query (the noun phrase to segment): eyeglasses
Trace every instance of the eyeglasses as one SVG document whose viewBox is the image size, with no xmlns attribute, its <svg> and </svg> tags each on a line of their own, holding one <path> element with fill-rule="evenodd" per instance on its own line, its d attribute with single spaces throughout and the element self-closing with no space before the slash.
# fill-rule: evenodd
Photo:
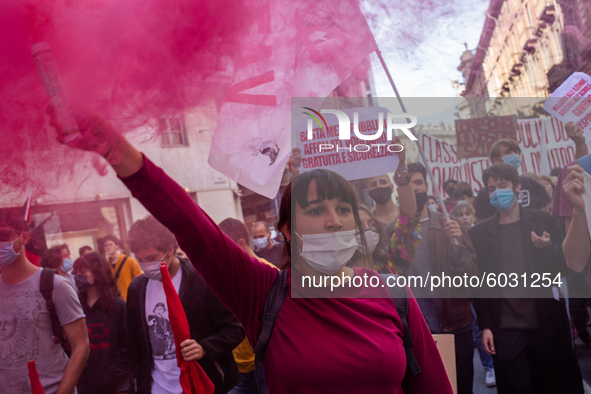
<svg viewBox="0 0 591 394">
<path fill-rule="evenodd" d="M 20 232 L 15 230 L 9 229 L 5 230 L 0 230 L 0 242 L 10 242 L 13 234 L 19 235 L 19 237 L 22 232 Z"/>
</svg>

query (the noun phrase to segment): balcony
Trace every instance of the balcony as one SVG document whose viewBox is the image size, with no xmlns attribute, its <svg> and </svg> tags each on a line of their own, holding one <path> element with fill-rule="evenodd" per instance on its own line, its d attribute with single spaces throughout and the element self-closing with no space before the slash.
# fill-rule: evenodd
<svg viewBox="0 0 591 394">
<path fill-rule="evenodd" d="M 544 8 L 544 9 L 542 13 L 539 18 L 540 22 L 547 23 L 545 24 L 551 25 L 553 24 L 556 18 L 556 11 L 554 5 L 549 5 Z"/>
</svg>

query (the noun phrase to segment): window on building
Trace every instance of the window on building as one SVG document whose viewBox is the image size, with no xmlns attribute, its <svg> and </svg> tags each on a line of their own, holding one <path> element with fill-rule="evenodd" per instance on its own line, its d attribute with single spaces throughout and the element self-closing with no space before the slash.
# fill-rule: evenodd
<svg viewBox="0 0 591 394">
<path fill-rule="evenodd" d="M 188 146 L 188 141 L 183 119 L 179 117 L 177 118 L 159 118 L 159 130 L 162 136 L 162 146 L 170 147 L 179 146 Z"/>
</svg>

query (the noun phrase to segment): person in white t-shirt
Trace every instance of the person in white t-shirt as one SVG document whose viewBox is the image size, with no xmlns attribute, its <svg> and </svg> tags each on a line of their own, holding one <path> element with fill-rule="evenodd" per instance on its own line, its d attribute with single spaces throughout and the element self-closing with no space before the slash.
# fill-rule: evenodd
<svg viewBox="0 0 591 394">
<path fill-rule="evenodd" d="M 151 394 L 182 394 L 175 342 L 161 276 L 160 267 L 162 262 L 167 263 L 173 285 L 181 300 L 190 326 L 191 338 L 181 343 L 181 354 L 186 361 L 197 360 L 215 386 L 215 393 L 227 393 L 239 380 L 239 373 L 231 351 L 245 338 L 244 330 L 235 318 L 216 297 L 193 267 L 189 260 L 176 255 L 178 246 L 174 235 L 152 216 L 133 223 L 128 238 L 129 245 L 144 273 L 133 280 L 128 289 L 127 314 L 129 341 L 129 355 L 132 377 L 131 392 Z"/>
</svg>

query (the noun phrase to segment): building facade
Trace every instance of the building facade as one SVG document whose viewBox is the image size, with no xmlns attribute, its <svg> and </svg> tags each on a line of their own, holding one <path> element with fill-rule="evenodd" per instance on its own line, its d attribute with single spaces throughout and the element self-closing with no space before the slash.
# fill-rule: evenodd
<svg viewBox="0 0 591 394">
<path fill-rule="evenodd" d="M 100 239 L 108 234 L 114 234 L 125 242 L 127 238 L 127 232 L 133 222 L 148 215 L 144 207 L 134 198 L 108 165 L 107 174 L 101 177 L 94 169 L 75 171 L 72 178 L 44 191 L 32 190 L 31 225 L 43 224 L 48 246 L 61 243 L 68 244 L 74 258 L 78 257 L 78 248 L 87 244 L 97 251 L 100 246 Z M 125 135 L 134 145 L 183 187 L 214 221 L 219 222 L 228 217 L 243 219 L 238 184 L 209 166 L 207 160 L 217 114 L 216 102 L 212 101 L 208 104 L 174 118 L 158 119 L 159 135 L 153 130 L 143 130 Z M 21 196 L 16 200 L 12 194 L 3 194 L 0 198 L 0 208 L 19 207 L 24 204 L 27 196 Z M 85 153 L 88 163 L 92 162 L 95 154 Z M 152 133 L 153 138 L 145 139 Z"/>
<path fill-rule="evenodd" d="M 589 25 L 585 16 L 589 14 L 587 2 L 575 0 L 491 0 L 478 46 L 475 51 L 466 51 L 461 58 L 461 63 L 458 69 L 464 75 L 465 89 L 462 95 L 468 99 L 471 116 L 478 117 L 489 115 L 506 115 L 515 114 L 520 118 L 537 117 L 546 115 L 542 108 L 545 98 L 576 69 L 581 67 L 589 41 L 584 38 L 585 27 Z"/>
</svg>

